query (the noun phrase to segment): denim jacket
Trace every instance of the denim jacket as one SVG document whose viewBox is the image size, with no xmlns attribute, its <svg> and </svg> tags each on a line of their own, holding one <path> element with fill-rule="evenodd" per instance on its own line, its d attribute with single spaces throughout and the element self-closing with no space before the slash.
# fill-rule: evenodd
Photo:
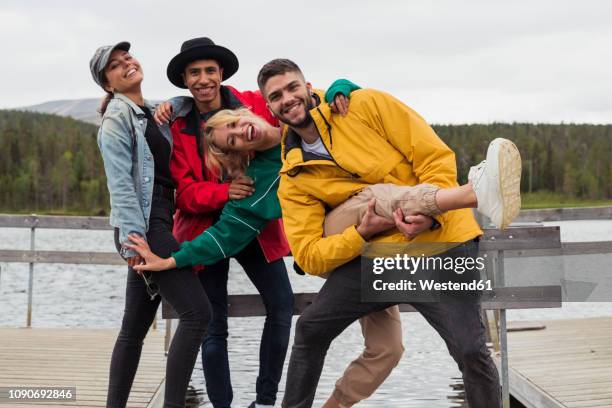
<svg viewBox="0 0 612 408">
<path fill-rule="evenodd" d="M 147 120 L 143 111 L 132 101 L 127 96 L 116 93 L 108 105 L 98 132 L 97 141 L 103 159 L 111 205 L 110 224 L 119 229 L 119 243 L 126 244 L 128 234 L 134 232 L 146 237 L 151 209 L 154 180 L 154 159 L 145 138 L 145 132 L 147 125 Z M 172 146 L 172 138 L 168 124 L 159 127 L 162 134 Z M 125 258 L 137 255 L 134 251 L 123 248 L 120 254 Z M 154 107 L 145 100 L 145 106 L 153 111 Z"/>
</svg>

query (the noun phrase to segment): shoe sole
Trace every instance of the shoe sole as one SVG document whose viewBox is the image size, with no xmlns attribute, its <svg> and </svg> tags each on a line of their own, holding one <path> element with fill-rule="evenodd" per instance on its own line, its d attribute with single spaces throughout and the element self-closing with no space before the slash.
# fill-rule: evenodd
<svg viewBox="0 0 612 408">
<path fill-rule="evenodd" d="M 504 229 L 508 227 L 513 220 L 518 216 L 521 206 L 520 188 L 521 172 L 521 158 L 518 149 L 514 143 L 507 139 L 499 138 L 491 142 L 499 144 L 498 153 L 499 177 L 499 186 L 502 197 L 503 213 L 500 229 Z"/>
</svg>

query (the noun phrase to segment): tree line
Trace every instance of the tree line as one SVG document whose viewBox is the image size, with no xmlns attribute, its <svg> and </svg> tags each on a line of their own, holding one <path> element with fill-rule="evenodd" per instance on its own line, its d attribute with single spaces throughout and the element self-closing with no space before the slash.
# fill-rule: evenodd
<svg viewBox="0 0 612 408">
<path fill-rule="evenodd" d="M 0 164 L 0 212 L 22 212 L 108 214 L 109 199 L 102 161 L 96 142 L 97 127 L 91 124 L 60 116 L 19 111 L 0 110 L 0 145 L 2 149 Z M 456 152 L 459 180 L 465 183 L 470 166 L 484 159 L 488 143 L 496 137 L 503 137 L 513 140 L 519 148 L 523 161 L 522 192 L 546 191 L 563 194 L 568 197 L 591 199 L 611 199 L 612 193 L 612 125 L 564 124 L 493 123 L 494 124 L 437 125 L 433 126 L 440 137 Z"/>
<path fill-rule="evenodd" d="M 0 164 L 0 212 L 49 212 L 66 213 L 105 214 L 109 206 L 109 199 L 103 165 L 96 141 L 97 127 L 91 124 L 55 115 L 5 110 L 0 112 L 0 145 L 2 149 Z"/>
<path fill-rule="evenodd" d="M 494 124 L 446 125 L 433 126 L 437 133 L 456 153 L 459 179 L 465 183 L 470 165 L 480 162 L 485 156 L 488 143 L 496 137 L 503 137 L 511 140 L 518 146 L 523 162 L 521 188 L 522 192 L 537 192 L 544 191 L 562 194 L 567 197 L 589 199 L 610 199 L 612 195 L 612 125 L 568 124 L 492 123 Z"/>
</svg>

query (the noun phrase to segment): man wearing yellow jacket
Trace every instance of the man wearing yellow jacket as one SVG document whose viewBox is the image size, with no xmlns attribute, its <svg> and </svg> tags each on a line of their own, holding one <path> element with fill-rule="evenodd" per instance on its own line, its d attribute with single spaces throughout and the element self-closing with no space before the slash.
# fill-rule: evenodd
<svg viewBox="0 0 612 408">
<path fill-rule="evenodd" d="M 407 223 L 396 219 L 395 225 L 375 214 L 372 208 L 366 212 L 359 225 L 349 227 L 340 234 L 323 236 L 323 223 L 326 213 L 369 185 L 380 183 L 403 185 L 432 184 L 443 188 L 457 186 L 455 155 L 418 114 L 390 95 L 371 89 L 358 90 L 351 94 L 351 108 L 347 116 L 331 115 L 329 106 L 320 103 L 322 97 L 312 89 L 295 63 L 279 58 L 268 63 L 260 71 L 257 83 L 272 112 L 285 126 L 282 144 L 283 163 L 279 191 L 285 231 L 296 263 L 307 273 L 317 275 L 331 273 L 315 300 L 304 312 L 297 323 L 282 407 L 290 408 L 311 407 L 327 350 L 332 340 L 354 321 L 369 313 L 389 307 L 393 303 L 365 303 L 360 300 L 360 256 L 367 242 L 458 243 L 445 256 L 476 256 L 479 236 L 483 234 L 469 209 L 450 211 L 437 217 L 435 228 L 431 217 L 415 216 Z M 502 406 L 498 374 L 486 346 L 479 303 L 455 303 L 417 303 L 413 304 L 444 339 L 450 352 L 462 372 L 468 401 L 472 408 Z"/>
</svg>

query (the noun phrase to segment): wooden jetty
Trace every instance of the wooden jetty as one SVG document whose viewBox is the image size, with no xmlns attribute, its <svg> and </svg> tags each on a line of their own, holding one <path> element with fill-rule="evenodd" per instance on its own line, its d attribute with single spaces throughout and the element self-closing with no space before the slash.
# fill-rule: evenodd
<svg viewBox="0 0 612 408">
<path fill-rule="evenodd" d="M 489 334 L 498 354 L 504 397 L 504 408 L 510 408 L 509 391 L 529 408 L 573 407 L 612 407 L 612 318 L 599 320 L 587 319 L 571 323 L 547 322 L 546 330 L 507 333 L 506 309 L 561 307 L 561 286 L 505 287 L 505 275 L 513 271 L 504 271 L 504 259 L 528 254 L 539 256 L 612 253 L 612 241 L 592 243 L 560 243 L 560 228 L 529 225 L 503 231 L 486 230 L 480 244 L 480 249 L 490 255 L 486 273 L 496 289 L 483 300 Z M 104 406 L 108 379 L 108 365 L 117 330 L 61 329 L 0 329 L 0 387 L 15 386 L 56 386 L 77 387 L 77 401 L 47 404 L 51 406 Z M 108 219 L 101 217 L 86 217 L 20 216 L 0 214 L 0 227 L 30 228 L 30 250 L 0 249 L 0 262 L 21 262 L 29 264 L 27 326 L 31 326 L 34 264 L 39 263 L 63 263 L 125 265 L 116 253 L 56 251 L 38 251 L 35 245 L 35 231 L 41 228 L 109 230 Z M 169 344 L 171 325 L 168 319 L 165 335 L 154 330 L 146 339 L 141 362 L 128 406 L 157 408 L 163 400 L 163 390 L 165 357 L 163 351 Z M 521 213 L 525 220 L 578 219 L 606 218 L 612 211 L 612 207 L 587 210 L 584 214 L 578 209 L 545 212 Z M 231 316 L 263 315 L 264 309 L 257 295 L 237 295 L 229 298 Z M 314 294 L 297 294 L 295 314 L 299 314 L 310 302 Z M 4 404 L 0 400 L 0 408 L 19 406 L 14 403 Z M 24 406 L 45 406 L 28 402 Z M 412 311 L 409 306 L 403 306 L 402 311 Z"/>
<path fill-rule="evenodd" d="M 76 387 L 76 401 L 66 401 L 0 401 L 0 408 L 32 407 L 106 407 L 109 367 L 112 350 L 117 336 L 117 329 L 92 329 L 0 328 L 0 387 L 43 387 Z M 158 399 L 165 376 L 166 357 L 163 352 L 164 332 L 152 330 L 146 337 L 140 363 L 128 403 L 128 407 L 141 408 L 152 407 Z"/>
<path fill-rule="evenodd" d="M 544 321 L 546 328 L 542 330 L 512 331 L 508 332 L 508 345 L 510 392 L 515 398 L 528 408 L 612 408 L 612 317 L 600 317 L 563 320 Z"/>
<path fill-rule="evenodd" d="M 510 375 L 510 393 L 528 408 L 612 408 L 612 317 L 579 319 L 545 321 L 543 330 L 513 331 L 515 324 L 510 323 L 508 336 Z M 0 359 L 2 366 L 0 373 L 0 387 L 19 386 L 56 386 L 77 387 L 77 401 L 51 402 L 0 403 L 1 408 L 32 406 L 41 407 L 104 407 L 110 357 L 117 330 L 99 329 L 51 329 L 1 328 L 0 333 Z M 153 330 L 146 338 L 140 365 L 132 391 L 128 406 L 146 408 L 160 406 L 164 376 L 163 332 Z M 521 321 L 520 326 L 532 326 Z"/>
</svg>

